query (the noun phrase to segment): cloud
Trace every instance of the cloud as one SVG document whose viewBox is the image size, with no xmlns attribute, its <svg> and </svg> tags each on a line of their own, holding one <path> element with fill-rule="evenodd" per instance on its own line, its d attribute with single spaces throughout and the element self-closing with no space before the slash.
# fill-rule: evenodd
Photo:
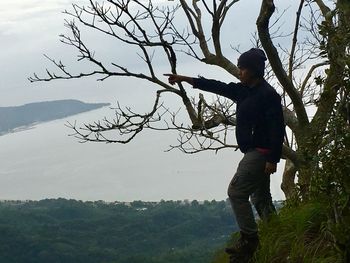
<svg viewBox="0 0 350 263">
<path fill-rule="evenodd" d="M 0 11 L 0 21 L 21 21 L 25 20 L 29 18 L 29 19 L 39 14 L 46 13 L 61 7 L 64 6 L 62 1 L 44 2 L 40 2 L 36 0 L 30 0 L 25 2 L 16 0 L 13 1 L 7 0 L 7 3 L 4 4 L 5 8 Z M 68 5 L 68 1 L 67 2 Z"/>
<path fill-rule="evenodd" d="M 25 1 L 21 0 L 4 0 L 4 3 L 2 3 L 2 7 L 4 7 L 0 9 L 0 35 L 9 35 L 14 34 L 17 32 L 22 31 L 23 27 L 27 27 L 31 25 L 32 21 L 35 21 L 39 19 L 43 19 L 55 15 L 60 14 L 64 9 L 69 8 L 73 0 L 60 0 L 50 1 L 28 0 Z"/>
</svg>

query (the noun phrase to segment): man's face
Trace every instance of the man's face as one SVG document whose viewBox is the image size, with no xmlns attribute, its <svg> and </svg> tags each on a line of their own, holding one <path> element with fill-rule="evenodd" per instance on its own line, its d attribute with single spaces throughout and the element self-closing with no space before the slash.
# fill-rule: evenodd
<svg viewBox="0 0 350 263">
<path fill-rule="evenodd" d="M 242 84 L 247 85 L 248 85 L 254 80 L 254 76 L 248 69 L 244 68 L 239 68 L 239 78 Z"/>
</svg>

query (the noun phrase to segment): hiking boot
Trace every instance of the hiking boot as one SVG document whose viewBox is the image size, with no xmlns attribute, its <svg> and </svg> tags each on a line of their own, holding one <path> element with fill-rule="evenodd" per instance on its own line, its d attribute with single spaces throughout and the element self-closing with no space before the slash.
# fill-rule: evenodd
<svg viewBox="0 0 350 263">
<path fill-rule="evenodd" d="M 231 254 L 232 254 L 253 255 L 257 248 L 259 243 L 259 239 L 257 233 L 255 234 L 248 235 L 242 232 L 241 231 L 240 236 L 240 237 L 236 243 L 231 247 L 226 248 L 225 251 L 226 253 Z"/>
<path fill-rule="evenodd" d="M 252 259 L 252 255 L 247 255 L 235 254 L 231 254 L 229 259 L 229 263 L 251 263 L 255 261 L 251 261 Z"/>
</svg>

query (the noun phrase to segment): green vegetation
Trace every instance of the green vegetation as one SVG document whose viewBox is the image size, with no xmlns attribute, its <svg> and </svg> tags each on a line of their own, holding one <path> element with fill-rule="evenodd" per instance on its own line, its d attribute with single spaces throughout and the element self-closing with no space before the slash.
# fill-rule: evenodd
<svg viewBox="0 0 350 263">
<path fill-rule="evenodd" d="M 297 262 L 304 263 L 341 263 L 345 262 L 343 256 L 335 246 L 333 237 L 327 226 L 327 212 L 324 206 L 320 203 L 315 202 L 294 206 L 286 206 L 281 209 L 278 216 L 272 218 L 270 222 L 265 224 L 260 221 L 260 236 L 261 246 L 253 261 L 255 263 L 282 263 L 286 262 L 297 263 Z M 228 256 L 219 250 L 213 263 L 225 263 L 229 262 Z M 237 237 L 232 235 L 231 242 Z"/>
<path fill-rule="evenodd" d="M 262 223 L 261 230 L 262 234 L 261 238 L 262 246 L 256 257 L 256 262 L 315 262 L 330 263 L 343 262 L 340 255 L 335 249 L 329 232 L 324 224 L 327 220 L 327 215 L 323 205 L 315 202 L 293 207 L 286 207 L 282 209 L 279 217 L 273 218 L 269 224 L 263 225 Z"/>
<path fill-rule="evenodd" d="M 93 263 L 102 262 L 125 263 L 161 263 L 165 262 L 178 263 L 182 262 L 200 263 L 211 262 L 215 251 L 222 247 L 235 227 L 230 206 L 224 201 L 205 201 L 202 205 L 197 202 L 163 201 L 155 203 L 136 201 L 129 204 L 122 203 L 86 202 L 71 200 L 60 199 L 38 201 L 20 202 L 12 201 L 0 203 L 0 263 L 20 262 L 27 263 L 36 262 Z"/>
</svg>

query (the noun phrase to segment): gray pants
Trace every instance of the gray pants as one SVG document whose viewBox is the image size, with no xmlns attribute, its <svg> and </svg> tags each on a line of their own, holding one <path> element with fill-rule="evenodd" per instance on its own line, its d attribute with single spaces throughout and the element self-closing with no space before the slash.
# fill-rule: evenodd
<svg viewBox="0 0 350 263">
<path fill-rule="evenodd" d="M 272 202 L 272 199 L 270 191 L 270 176 L 264 173 L 266 161 L 265 156 L 256 150 L 251 150 L 246 153 L 240 162 L 237 171 L 229 185 L 228 190 L 228 194 L 236 219 L 238 225 L 241 231 L 249 235 L 257 232 L 257 227 L 249 198 L 250 197 L 253 204 L 262 220 L 266 220 L 270 214 L 275 213 L 275 208 Z"/>
</svg>

